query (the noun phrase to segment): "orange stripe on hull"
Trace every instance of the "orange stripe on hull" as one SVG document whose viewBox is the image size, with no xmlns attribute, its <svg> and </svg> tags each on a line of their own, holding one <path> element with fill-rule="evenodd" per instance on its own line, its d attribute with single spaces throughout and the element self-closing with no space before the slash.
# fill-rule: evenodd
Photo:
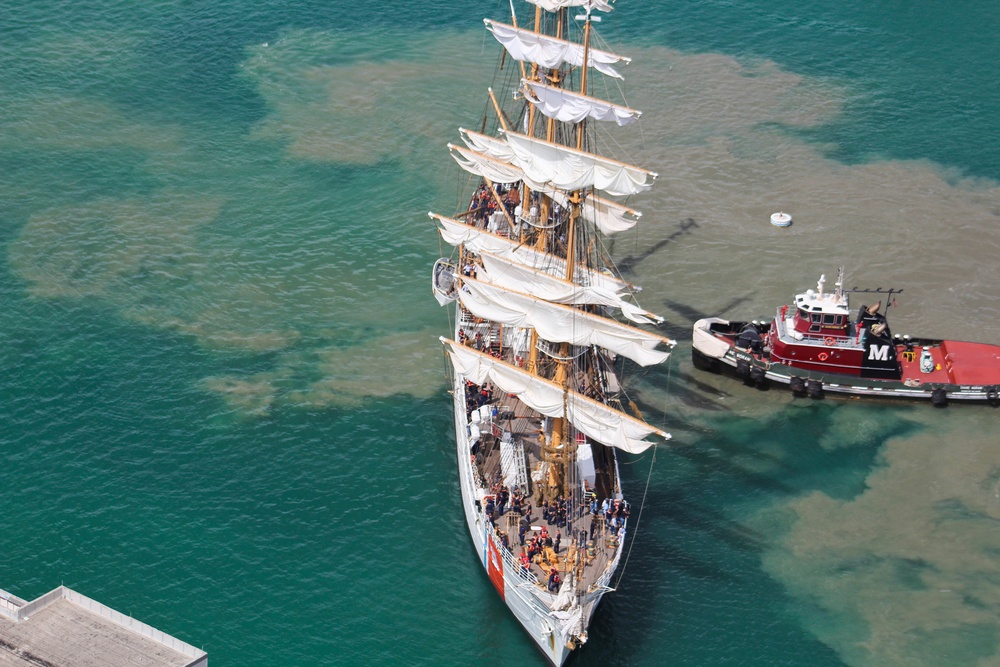
<svg viewBox="0 0 1000 667">
<path fill-rule="evenodd" d="M 503 563 L 498 549 L 494 542 L 494 538 L 491 534 L 487 540 L 487 568 L 490 580 L 492 581 L 501 598 L 505 600 L 505 590 L 503 572 Z"/>
</svg>

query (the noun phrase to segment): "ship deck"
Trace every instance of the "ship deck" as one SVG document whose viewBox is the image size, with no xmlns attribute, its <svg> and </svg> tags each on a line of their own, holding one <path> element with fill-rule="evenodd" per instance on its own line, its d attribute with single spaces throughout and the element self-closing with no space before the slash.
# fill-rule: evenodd
<svg viewBox="0 0 1000 667">
<path fill-rule="evenodd" d="M 513 558 L 517 560 L 530 543 L 532 537 L 543 535 L 543 529 L 554 541 L 557 535 L 561 537 L 559 549 L 536 556 L 527 569 L 538 581 L 537 586 L 545 588 L 551 568 L 555 567 L 561 575 L 574 567 L 583 590 L 589 589 L 603 574 L 614 558 L 617 544 L 617 536 L 607 528 L 599 506 L 597 514 L 592 515 L 586 506 L 568 506 L 565 520 L 544 518 L 536 502 L 541 481 L 538 474 L 542 463 L 539 436 L 541 425 L 538 416 L 516 415 L 515 407 L 525 408 L 515 400 L 503 394 L 492 403 L 501 414 L 514 414 L 512 418 L 501 420 L 502 427 L 511 433 L 514 441 L 523 446 L 530 483 L 525 495 L 531 499 L 529 511 L 519 513 L 511 509 L 509 502 L 504 513 L 495 517 L 494 525 L 498 533 L 505 535 Z M 488 448 L 480 463 L 480 470 L 501 470 L 499 447 Z M 597 486 L 594 490 L 599 502 L 612 495 L 607 474 L 596 474 Z M 596 460 L 604 455 L 603 449 L 595 448 L 595 468 L 601 468 L 604 473 L 610 472 L 614 465 L 614 460 Z M 523 518 L 528 519 L 523 544 L 520 537 L 520 528 Z"/>
</svg>

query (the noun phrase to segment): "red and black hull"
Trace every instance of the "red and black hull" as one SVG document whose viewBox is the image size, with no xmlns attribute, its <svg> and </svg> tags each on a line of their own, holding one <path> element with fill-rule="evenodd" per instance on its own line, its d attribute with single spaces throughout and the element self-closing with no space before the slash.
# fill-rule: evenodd
<svg viewBox="0 0 1000 667">
<path fill-rule="evenodd" d="M 880 339 L 876 337 L 856 340 L 831 336 L 790 340 L 776 331 L 777 321 L 769 323 L 732 322 L 718 318 L 706 318 L 695 323 L 693 354 L 695 366 L 706 370 L 729 371 L 752 385 L 763 388 L 774 384 L 788 387 L 797 394 L 817 398 L 830 394 L 862 397 L 925 400 L 941 406 L 950 401 L 1000 403 L 1000 346 L 938 339 Z"/>
</svg>

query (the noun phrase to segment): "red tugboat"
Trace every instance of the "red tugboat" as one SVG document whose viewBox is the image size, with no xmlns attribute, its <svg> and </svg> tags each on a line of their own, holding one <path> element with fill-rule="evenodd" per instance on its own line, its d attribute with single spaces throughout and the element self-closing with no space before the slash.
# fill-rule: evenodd
<svg viewBox="0 0 1000 667">
<path fill-rule="evenodd" d="M 717 372 L 727 365 L 748 383 L 763 388 L 772 380 L 788 386 L 796 395 L 820 398 L 827 392 L 859 396 L 926 399 L 941 407 L 950 400 L 983 401 L 997 406 L 1000 387 L 1000 345 L 892 335 L 880 301 L 860 307 L 853 322 L 841 270 L 833 293 L 824 291 L 825 275 L 819 279 L 816 289 L 796 295 L 793 304 L 780 307 L 771 322 L 732 322 L 719 318 L 704 318 L 695 322 L 693 334 L 693 359 L 696 367 Z M 854 290 L 848 292 L 884 295 L 889 309 L 898 290 Z"/>
</svg>

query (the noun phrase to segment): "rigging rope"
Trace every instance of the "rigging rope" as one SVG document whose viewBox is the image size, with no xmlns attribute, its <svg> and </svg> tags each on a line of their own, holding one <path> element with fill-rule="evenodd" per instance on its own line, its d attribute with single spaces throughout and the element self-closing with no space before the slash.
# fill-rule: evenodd
<svg viewBox="0 0 1000 667">
<path fill-rule="evenodd" d="M 656 459 L 656 454 L 659 444 L 655 444 L 651 449 L 652 453 L 649 469 L 647 474 L 647 478 L 638 512 L 635 519 L 634 533 L 638 533 L 638 529 L 643 511 L 645 507 L 653 469 Z M 624 560 L 618 570 L 616 583 L 612 588 L 616 590 L 624 575 L 635 541 L 633 537 L 626 552 Z M 662 419 L 664 422 L 666 418 L 666 397 L 669 393 L 672 365 L 668 359 L 667 368 L 667 381 L 665 391 Z"/>
</svg>

